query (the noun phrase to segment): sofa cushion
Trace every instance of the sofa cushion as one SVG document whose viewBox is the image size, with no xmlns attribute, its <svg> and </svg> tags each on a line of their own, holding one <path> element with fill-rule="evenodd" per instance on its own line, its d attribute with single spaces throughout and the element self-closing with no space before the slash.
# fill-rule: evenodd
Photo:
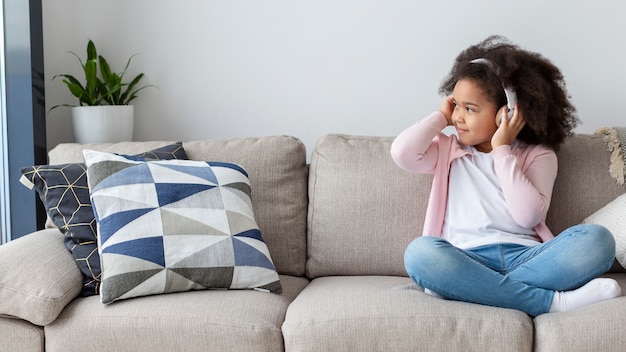
<svg viewBox="0 0 626 352">
<path fill-rule="evenodd" d="M 558 173 L 555 183 L 549 212 L 547 216 L 546 223 L 555 235 L 569 227 L 581 223 L 585 218 L 625 192 L 626 188 L 618 184 L 609 172 L 611 156 L 601 135 L 578 134 L 568 138 L 557 152 L 558 162 Z"/>
<path fill-rule="evenodd" d="M 388 153 L 393 137 L 366 137 L 342 135 L 328 135 L 319 139 L 312 154 L 309 179 L 308 248 L 307 274 L 311 278 L 330 275 L 406 275 L 403 263 L 403 254 L 407 245 L 422 232 L 423 219 L 432 181 L 431 175 L 419 175 L 407 173 L 395 165 Z"/>
<path fill-rule="evenodd" d="M 602 225 L 611 231 L 615 239 L 616 245 L 616 258 L 622 267 L 626 268 L 626 194 L 623 194 L 591 215 L 584 219 L 583 223 L 590 223 Z"/>
<path fill-rule="evenodd" d="M 98 294 L 100 281 L 100 260 L 97 249 L 96 238 L 97 228 L 89 196 L 85 164 L 81 162 L 27 167 L 21 169 L 23 176 L 21 180 L 27 187 L 35 189 L 45 208 L 49 218 L 65 235 L 65 245 L 72 254 L 84 277 L 83 289 L 81 293 L 84 296 Z M 157 160 L 170 159 L 187 159 L 182 143 L 178 142 L 138 154 L 140 158 Z"/>
<path fill-rule="evenodd" d="M 87 166 L 88 182 L 98 229 L 98 241 L 102 265 L 101 299 L 103 303 L 138 296 L 211 288 L 225 288 L 236 289 L 255 288 L 280 293 L 281 286 L 269 253 L 255 220 L 250 198 L 251 189 L 246 171 L 238 165 L 230 163 L 190 161 L 186 160 L 150 161 L 108 153 L 86 150 L 84 155 Z"/>
<path fill-rule="evenodd" d="M 534 351 L 541 352 L 566 351 L 571 352 L 602 351 L 622 351 L 626 345 L 626 332 L 624 328 L 626 324 L 626 297 L 617 297 L 619 298 L 604 301 L 566 312 L 542 314 L 534 318 L 535 332 L 535 344 Z M 626 273 L 612 273 L 603 276 L 616 279 L 622 288 L 626 288 Z"/>
<path fill-rule="evenodd" d="M 73 261 L 72 255 L 63 247 L 63 236 L 58 229 L 46 229 L 22 237 L 0 246 L 0 315 L 8 315 L 18 317 L 34 324 L 43 326 L 53 321 L 70 301 L 80 293 L 82 285 L 82 275 Z"/>
<path fill-rule="evenodd" d="M 305 145 L 298 139 L 290 136 L 266 136 L 185 142 L 183 145 L 189 159 L 202 161 L 211 160 L 237 163 L 247 170 L 253 191 L 252 202 L 259 227 L 268 246 L 278 273 L 299 276 L 304 275 L 306 258 L 307 184 L 307 170 Z M 82 149 L 89 149 L 116 153 L 133 154 L 158 147 L 171 142 L 123 142 L 114 144 L 99 144 L 83 145 L 71 143 L 59 145 L 49 152 L 49 160 L 51 164 L 83 162 Z"/>
<path fill-rule="evenodd" d="M 32 352 L 44 352 L 44 331 L 43 327 L 33 325 L 23 320 L 10 317 L 0 317 L 0 341 L 2 341 L 2 350 L 7 351 Z"/>
<path fill-rule="evenodd" d="M 349 277 L 324 277 L 313 280 L 301 293 L 288 308 L 283 327 L 286 351 L 531 351 L 533 342 L 533 326 L 531 318 L 520 311 L 438 299 L 423 293 L 409 278 L 382 276 L 353 276 Z"/>
<path fill-rule="evenodd" d="M 82 297 L 72 302 L 55 321 L 46 327 L 46 348 L 51 351 L 125 351 L 142 352 L 165 351 L 284 351 L 281 329 L 288 305 L 308 283 L 307 279 L 281 275 L 280 279 L 284 293 L 277 295 L 248 290 L 228 291 L 192 291 L 173 294 L 149 296 L 120 301 L 110 305 L 102 305 L 96 297 Z"/>
</svg>

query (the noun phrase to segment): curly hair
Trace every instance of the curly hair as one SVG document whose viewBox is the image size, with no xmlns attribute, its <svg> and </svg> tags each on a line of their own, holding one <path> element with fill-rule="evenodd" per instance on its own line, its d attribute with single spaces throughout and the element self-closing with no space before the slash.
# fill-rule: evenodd
<svg viewBox="0 0 626 352">
<path fill-rule="evenodd" d="M 469 79 L 481 86 L 486 97 L 499 107 L 507 104 L 502 85 L 513 88 L 516 92 L 518 103 L 526 123 L 517 138 L 529 144 L 542 144 L 556 150 L 565 139 L 579 123 L 575 108 L 570 101 L 563 76 L 559 69 L 546 58 L 537 53 L 526 51 L 501 36 L 491 36 L 481 42 L 466 49 L 458 55 L 450 72 L 440 85 L 439 93 L 448 95 L 452 93 L 457 82 L 461 79 Z M 496 70 L 491 69 L 486 65 L 469 63 L 476 58 L 483 58 L 492 62 Z"/>
</svg>

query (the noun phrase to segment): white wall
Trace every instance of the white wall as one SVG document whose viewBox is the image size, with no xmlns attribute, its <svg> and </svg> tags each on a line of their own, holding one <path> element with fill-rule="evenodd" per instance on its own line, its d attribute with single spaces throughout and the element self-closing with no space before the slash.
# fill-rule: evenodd
<svg viewBox="0 0 626 352">
<path fill-rule="evenodd" d="M 626 80 L 626 22 L 622 17 L 626 10 L 626 2 L 620 0 L 438 1 L 378 0 L 231 0 L 52 0 L 43 2 L 46 90 L 47 106 L 75 102 L 60 80 L 50 81 L 58 73 L 80 73 L 78 65 L 66 51 L 71 50 L 83 56 L 87 40 L 92 38 L 100 51 L 118 71 L 131 54 L 140 53 L 134 60 L 130 73 L 144 72 L 148 78 L 143 83 L 157 85 L 159 89 L 145 90 L 136 102 L 135 140 L 189 140 L 284 134 L 293 135 L 303 140 L 310 152 L 317 138 L 326 133 L 393 135 L 439 106 L 438 88 L 458 52 L 492 34 L 502 34 L 527 49 L 543 53 L 562 69 L 574 102 L 584 123 L 576 131 L 590 133 L 602 126 L 626 125 L 622 88 Z M 56 109 L 48 115 L 48 146 L 73 141 L 68 109 Z"/>
</svg>

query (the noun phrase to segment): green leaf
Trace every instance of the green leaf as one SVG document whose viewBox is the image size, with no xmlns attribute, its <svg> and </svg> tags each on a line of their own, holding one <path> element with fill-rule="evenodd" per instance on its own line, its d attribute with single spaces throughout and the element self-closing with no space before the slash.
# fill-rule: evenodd
<svg viewBox="0 0 626 352">
<path fill-rule="evenodd" d="M 137 75 L 128 85 L 125 91 L 122 95 L 120 100 L 124 103 L 121 105 L 128 105 L 132 96 L 136 91 L 132 91 L 137 83 L 145 76 L 142 72 L 141 74 Z"/>
<path fill-rule="evenodd" d="M 65 104 L 60 104 L 56 105 L 52 107 L 48 110 L 48 113 L 53 110 L 60 107 L 73 107 L 73 105 Z"/>
<path fill-rule="evenodd" d="M 81 58 L 75 53 L 71 51 L 69 51 L 67 52 L 71 54 L 79 61 L 80 65 L 80 66 L 84 68 L 84 65 Z"/>
<path fill-rule="evenodd" d="M 100 68 L 101 75 L 104 81 L 107 82 L 110 80 L 111 72 L 110 67 L 108 63 L 103 56 L 99 56 L 99 60 Z"/>
<path fill-rule="evenodd" d="M 87 60 L 94 60 L 98 57 L 95 45 L 92 40 L 90 40 L 88 41 L 87 50 Z"/>
<path fill-rule="evenodd" d="M 79 85 L 66 80 L 62 81 L 67 85 L 71 93 L 76 97 L 80 99 L 85 95 L 85 91 L 82 86 Z"/>
<path fill-rule="evenodd" d="M 99 85 L 101 84 L 100 80 L 97 76 L 97 62 L 94 60 L 88 60 L 85 64 L 86 89 L 86 93 L 89 101 L 93 101 L 97 99 L 97 94 Z"/>
<path fill-rule="evenodd" d="M 138 54 L 134 54 L 128 59 L 123 71 L 122 72 L 121 74 L 122 78 L 126 73 L 128 68 L 129 67 L 132 60 Z"/>
<path fill-rule="evenodd" d="M 65 74 L 60 74 L 62 75 L 57 75 L 52 78 L 54 79 L 57 77 L 64 77 L 67 81 L 71 82 L 71 83 L 80 86 L 84 91 L 84 88 L 80 82 L 75 78 L 71 75 Z M 66 83 L 64 79 L 63 82 L 67 84 L 67 82 Z"/>
</svg>

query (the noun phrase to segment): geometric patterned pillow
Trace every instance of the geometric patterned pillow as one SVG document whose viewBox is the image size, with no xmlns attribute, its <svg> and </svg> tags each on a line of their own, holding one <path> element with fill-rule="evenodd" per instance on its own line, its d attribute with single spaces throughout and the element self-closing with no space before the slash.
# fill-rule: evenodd
<svg viewBox="0 0 626 352">
<path fill-rule="evenodd" d="M 25 167 L 20 170 L 23 175 L 20 180 L 24 185 L 31 189 L 35 188 L 46 210 L 48 216 L 65 236 L 65 246 L 72 254 L 77 265 L 83 274 L 84 282 L 81 296 L 97 295 L 99 291 L 100 279 L 100 260 L 97 248 L 97 227 L 90 199 L 86 173 L 87 168 L 84 162 L 58 165 L 45 165 Z M 143 153 L 135 156 L 147 160 L 188 159 L 181 142 L 179 142 Z"/>
<path fill-rule="evenodd" d="M 105 303 L 140 296 L 205 289 L 256 289 L 277 293 L 283 292 L 278 275 L 255 219 L 250 196 L 251 190 L 247 173 L 241 166 L 229 163 L 180 160 L 158 161 L 137 161 L 116 154 L 85 150 L 84 155 L 88 170 L 88 180 L 94 212 L 98 223 L 98 238 L 102 268 L 101 301 Z"/>
</svg>

